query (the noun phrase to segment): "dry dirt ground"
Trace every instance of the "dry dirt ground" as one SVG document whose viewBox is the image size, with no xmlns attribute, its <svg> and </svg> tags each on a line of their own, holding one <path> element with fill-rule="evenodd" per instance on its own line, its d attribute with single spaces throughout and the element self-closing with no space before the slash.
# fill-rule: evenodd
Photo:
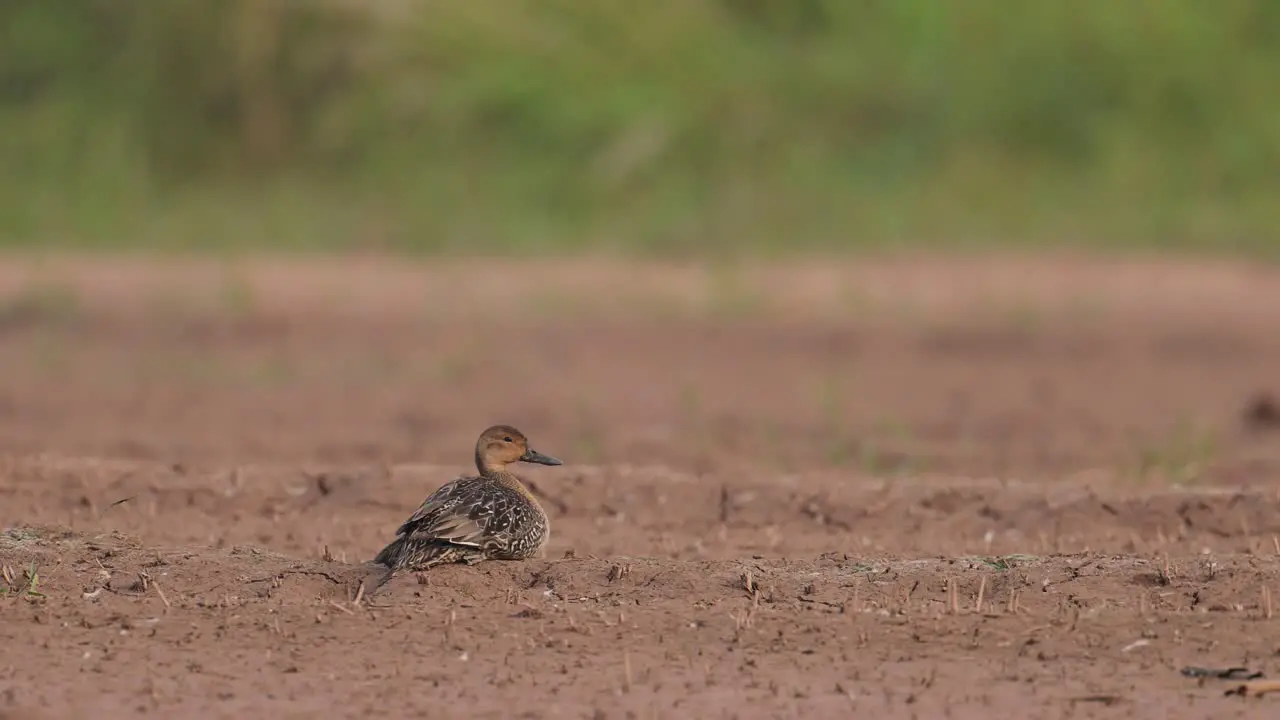
<svg viewBox="0 0 1280 720">
<path fill-rule="evenodd" d="M 1184 677 L 1189 665 L 1280 676 L 1280 409 L 1269 396 L 1280 393 L 1280 270 L 1244 266 L 1060 259 L 882 259 L 847 265 L 694 268 L 595 261 L 407 264 L 371 259 L 208 263 L 9 258 L 0 269 L 0 718 L 121 717 L 649 717 L 1118 718 L 1277 717 L 1280 695 L 1233 694 L 1246 680 Z M 567 465 L 526 471 L 553 520 L 546 559 L 448 568 L 397 579 L 371 600 L 352 601 L 363 567 L 429 491 L 467 467 L 476 433 L 491 422 L 514 423 Z"/>
</svg>

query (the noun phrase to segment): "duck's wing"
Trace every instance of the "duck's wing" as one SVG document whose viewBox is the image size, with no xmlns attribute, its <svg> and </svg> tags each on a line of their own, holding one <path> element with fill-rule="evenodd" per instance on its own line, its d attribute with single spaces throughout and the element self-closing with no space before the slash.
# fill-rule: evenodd
<svg viewBox="0 0 1280 720">
<path fill-rule="evenodd" d="M 408 539 L 437 541 L 460 545 L 478 547 L 482 545 L 494 514 L 496 500 L 505 500 L 505 498 L 495 498 L 488 490 L 491 486 L 474 477 L 462 477 L 448 483 L 429 496 L 420 508 L 398 529 L 397 534 Z"/>
<path fill-rule="evenodd" d="M 432 518 L 446 511 L 455 504 L 460 496 L 466 493 L 467 486 L 477 479 L 473 477 L 459 476 L 438 488 L 427 497 L 420 506 L 396 531 L 397 536 L 405 535 L 421 526 L 425 523 L 429 524 Z"/>
</svg>

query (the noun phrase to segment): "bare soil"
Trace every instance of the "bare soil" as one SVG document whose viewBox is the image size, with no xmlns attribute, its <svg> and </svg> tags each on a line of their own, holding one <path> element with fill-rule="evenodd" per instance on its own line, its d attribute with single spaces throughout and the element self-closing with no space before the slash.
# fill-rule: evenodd
<svg viewBox="0 0 1280 720">
<path fill-rule="evenodd" d="M 0 643 L 0 718 L 161 717 L 801 717 L 1276 717 L 1280 695 L 1233 694 L 1251 673 L 1280 678 L 1280 270 L 1223 264 L 1098 261 L 1066 258 L 880 259 L 853 265 L 700 268 L 591 261 L 401 263 L 376 259 L 213 262 L 55 258 L 0 261 Z M 354 599 L 367 562 L 431 490 L 466 469 L 476 433 L 497 421 L 516 425 L 566 466 L 524 471 L 553 519 L 551 547 L 543 560 L 448 567 L 396 579 L 373 598 Z M 1185 667 L 1249 669 L 1228 679 L 1186 677 Z"/>
</svg>

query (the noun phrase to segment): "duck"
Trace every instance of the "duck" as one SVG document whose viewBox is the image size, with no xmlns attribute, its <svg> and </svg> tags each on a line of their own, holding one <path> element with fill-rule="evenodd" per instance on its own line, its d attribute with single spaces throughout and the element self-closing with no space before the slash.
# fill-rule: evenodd
<svg viewBox="0 0 1280 720">
<path fill-rule="evenodd" d="M 373 586 L 373 591 L 402 572 L 421 572 L 440 565 L 455 563 L 471 565 L 488 560 L 522 560 L 541 556 L 550 536 L 550 519 L 535 497 L 510 467 L 519 462 L 549 466 L 563 465 L 561 460 L 532 449 L 526 435 L 511 425 L 499 424 L 485 429 L 476 441 L 474 457 L 478 475 L 457 477 L 431 493 L 412 516 L 398 527 L 395 538 L 373 559 L 373 565 L 385 569 Z"/>
</svg>

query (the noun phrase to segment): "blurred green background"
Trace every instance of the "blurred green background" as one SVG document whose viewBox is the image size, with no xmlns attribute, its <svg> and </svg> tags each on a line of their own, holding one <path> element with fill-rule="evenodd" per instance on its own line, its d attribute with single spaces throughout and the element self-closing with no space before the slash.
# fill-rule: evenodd
<svg viewBox="0 0 1280 720">
<path fill-rule="evenodd" d="M 418 252 L 543 254 L 594 251 L 684 255 L 1061 246 L 1280 255 L 1280 4 L 1271 0 L 719 0 L 494 0 L 482 2 L 391 0 L 6 0 L 0 4 L 0 246 L 164 249 L 374 249 Z"/>
</svg>

